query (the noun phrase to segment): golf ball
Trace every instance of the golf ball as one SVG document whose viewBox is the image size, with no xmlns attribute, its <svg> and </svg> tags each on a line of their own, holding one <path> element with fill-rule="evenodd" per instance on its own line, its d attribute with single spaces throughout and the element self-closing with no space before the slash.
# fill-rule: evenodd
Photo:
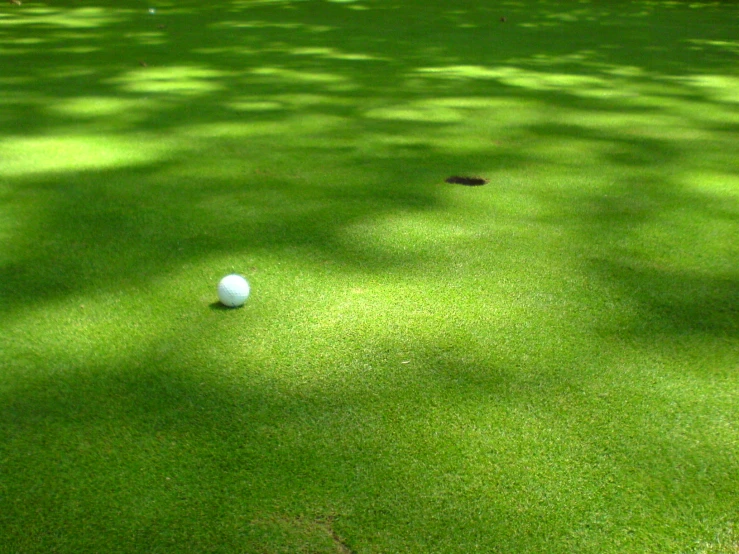
<svg viewBox="0 0 739 554">
<path fill-rule="evenodd" d="M 232 274 L 225 277 L 219 282 L 217 290 L 220 302 L 226 306 L 231 307 L 237 307 L 243 305 L 250 293 L 250 288 L 248 282 L 241 276 L 236 274 Z"/>
</svg>

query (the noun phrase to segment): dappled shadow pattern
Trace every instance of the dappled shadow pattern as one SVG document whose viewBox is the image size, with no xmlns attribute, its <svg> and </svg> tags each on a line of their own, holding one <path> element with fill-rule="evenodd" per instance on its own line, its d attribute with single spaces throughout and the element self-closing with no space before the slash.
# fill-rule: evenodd
<svg viewBox="0 0 739 554">
<path fill-rule="evenodd" d="M 130 551 L 148 551 L 152 544 L 203 552 L 220 543 L 226 551 L 255 551 L 266 542 L 290 551 L 433 551 L 439 527 L 455 540 L 443 551 L 578 551 L 688 549 L 724 514 L 736 513 L 736 457 L 724 440 L 731 432 L 736 359 L 728 360 L 739 334 L 737 103 L 735 4 L 663 2 L 458 2 L 454 3 L 239 1 L 163 3 L 152 12 L 138 1 L 105 6 L 27 2 L 0 7 L 0 350 L 0 532 L 17 551 L 108 551 L 111 541 Z M 213 280 L 233 270 L 255 273 L 262 284 L 245 310 L 222 310 L 214 303 Z M 475 192 L 438 185 L 444 175 L 484 175 L 496 184 Z M 396 289 L 394 305 L 372 313 L 377 284 Z M 353 337 L 360 317 L 379 322 L 370 345 Z M 679 388 L 659 373 L 664 359 L 680 359 Z M 438 288 L 412 298 L 415 277 L 431 275 Z M 655 519 L 666 536 L 644 538 L 632 528 Z M 684 354 L 696 342 L 714 367 Z M 665 506 L 663 493 L 678 488 L 679 506 Z M 358 316 L 352 302 L 366 290 L 369 297 Z M 319 377 L 292 373 L 304 366 L 320 367 Z M 462 520 L 454 498 L 471 500 Z M 712 404 L 691 393 L 712 390 Z"/>
</svg>

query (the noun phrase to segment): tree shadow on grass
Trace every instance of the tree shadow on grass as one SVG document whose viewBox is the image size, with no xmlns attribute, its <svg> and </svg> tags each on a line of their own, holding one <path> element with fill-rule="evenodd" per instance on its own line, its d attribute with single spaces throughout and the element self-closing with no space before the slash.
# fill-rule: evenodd
<svg viewBox="0 0 739 554">
<path fill-rule="evenodd" d="M 217 547 L 227 551 L 256 551 L 268 544 L 273 551 L 337 552 L 337 541 L 351 549 L 467 552 L 475 543 L 491 550 L 568 551 L 576 547 L 605 548 L 618 539 L 622 545 L 664 547 L 674 537 L 636 537 L 627 530 L 653 520 L 696 532 L 695 516 L 728 509 L 730 481 L 718 487 L 715 480 L 733 467 L 724 444 L 692 440 L 707 430 L 711 417 L 674 428 L 670 437 L 661 436 L 664 405 L 657 396 L 672 393 L 659 387 L 646 394 L 634 373 L 634 383 L 613 387 L 605 383 L 617 377 L 597 366 L 566 367 L 590 354 L 543 347 L 526 362 L 518 355 L 481 344 L 453 350 L 415 340 L 408 364 L 399 366 L 392 353 L 404 343 L 398 339 L 370 351 L 358 352 L 350 379 L 330 378 L 300 385 L 265 374 L 264 365 L 249 353 L 230 377 L 175 351 L 119 360 L 119 366 L 60 367 L 52 378 L 29 377 L 21 386 L 0 394 L 3 475 L 0 520 L 6 542 L 23 551 L 150 551 L 155 548 L 201 551 Z M 676 505 L 663 502 L 678 482 L 682 492 Z M 364 362 L 374 366 L 371 376 L 362 371 Z M 202 346 L 214 338 L 205 332 Z"/>
</svg>

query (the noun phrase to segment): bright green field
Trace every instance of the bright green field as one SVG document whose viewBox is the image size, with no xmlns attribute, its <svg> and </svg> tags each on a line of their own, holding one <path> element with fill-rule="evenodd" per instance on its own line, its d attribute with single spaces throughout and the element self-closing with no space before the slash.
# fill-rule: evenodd
<svg viewBox="0 0 739 554">
<path fill-rule="evenodd" d="M 0 553 L 593 553 L 738 553 L 739 546 L 739 6 L 736 2 L 399 0 L 162 0 L 151 15 L 145 0 L 29 2 L 0 5 Z M 219 308 L 214 287 L 227 272 L 242 272 L 252 284 L 252 296 L 242 309 Z M 491 183 L 474 188 L 444 183 L 450 175 L 481 175 Z"/>
</svg>

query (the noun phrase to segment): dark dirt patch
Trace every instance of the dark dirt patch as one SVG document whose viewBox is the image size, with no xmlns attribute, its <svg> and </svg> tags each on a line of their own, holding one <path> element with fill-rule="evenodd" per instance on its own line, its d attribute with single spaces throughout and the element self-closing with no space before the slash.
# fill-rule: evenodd
<svg viewBox="0 0 739 554">
<path fill-rule="evenodd" d="M 287 531 L 294 541 L 295 552 L 325 552 L 332 551 L 338 554 L 356 554 L 334 528 L 335 515 L 331 515 L 315 518 L 304 517 L 300 516 L 294 518 L 274 515 L 263 519 L 252 520 L 252 525 L 281 528 Z M 324 550 L 319 543 L 326 546 L 329 550 Z"/>
</svg>

